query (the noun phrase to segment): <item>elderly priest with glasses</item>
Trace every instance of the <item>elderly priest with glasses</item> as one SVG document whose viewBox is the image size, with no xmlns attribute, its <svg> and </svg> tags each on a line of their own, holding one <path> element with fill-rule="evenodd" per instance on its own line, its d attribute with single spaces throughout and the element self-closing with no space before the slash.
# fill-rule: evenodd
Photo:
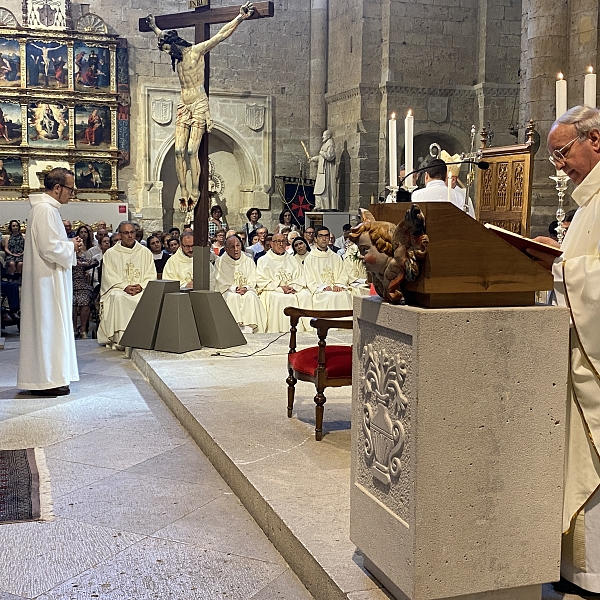
<svg viewBox="0 0 600 600">
<path fill-rule="evenodd" d="M 561 246 L 562 255 L 554 260 L 541 250 L 528 250 L 539 262 L 553 272 L 558 303 L 569 307 L 571 315 L 569 396 L 567 402 L 567 435 L 564 482 L 563 531 L 563 544 L 561 565 L 562 587 L 567 591 L 587 596 L 579 587 L 590 592 L 600 593 L 600 277 L 600 109 L 585 106 L 579 106 L 569 110 L 552 124 L 547 141 L 551 161 L 556 168 L 564 171 L 577 187 L 571 196 L 579 206 Z M 549 238 L 541 237 L 535 239 L 558 247 L 558 242 Z"/>
</svg>

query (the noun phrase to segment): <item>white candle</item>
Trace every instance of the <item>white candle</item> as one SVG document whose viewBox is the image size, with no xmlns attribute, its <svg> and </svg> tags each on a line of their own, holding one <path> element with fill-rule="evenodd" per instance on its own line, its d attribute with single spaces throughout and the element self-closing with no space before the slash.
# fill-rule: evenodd
<svg viewBox="0 0 600 600">
<path fill-rule="evenodd" d="M 397 151 L 397 137 L 396 118 L 393 112 L 389 120 L 388 134 L 389 142 L 389 188 L 398 187 Z"/>
<path fill-rule="evenodd" d="M 596 75 L 593 71 L 593 67 L 588 67 L 588 72 L 585 76 L 584 85 L 584 105 L 592 107 L 596 107 Z"/>
<path fill-rule="evenodd" d="M 447 186 L 448 190 L 447 197 L 448 202 L 451 202 L 452 194 L 452 175 L 450 169 L 448 169 L 447 174 Z"/>
<path fill-rule="evenodd" d="M 413 171 L 413 149 L 414 127 L 414 118 L 410 109 L 405 118 L 405 171 L 407 175 Z M 413 177 L 411 174 L 405 181 L 405 187 L 411 187 L 413 184 Z"/>
<path fill-rule="evenodd" d="M 558 77 L 556 84 L 556 119 L 563 115 L 567 110 L 567 81 L 563 78 L 563 74 L 559 72 Z"/>
</svg>

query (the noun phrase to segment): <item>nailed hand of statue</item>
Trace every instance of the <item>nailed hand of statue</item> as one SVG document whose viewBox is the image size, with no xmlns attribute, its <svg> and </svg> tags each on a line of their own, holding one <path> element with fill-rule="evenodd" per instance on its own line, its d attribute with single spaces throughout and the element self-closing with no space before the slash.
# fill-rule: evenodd
<svg viewBox="0 0 600 600">
<path fill-rule="evenodd" d="M 240 16 L 244 19 L 251 17 L 254 12 L 254 7 L 252 3 L 250 2 L 246 2 L 245 4 L 240 7 Z"/>
<path fill-rule="evenodd" d="M 155 25 L 155 19 L 153 15 L 151 14 L 149 14 L 146 18 L 146 22 L 147 22 L 150 27 L 151 25 L 151 27 Z"/>
</svg>

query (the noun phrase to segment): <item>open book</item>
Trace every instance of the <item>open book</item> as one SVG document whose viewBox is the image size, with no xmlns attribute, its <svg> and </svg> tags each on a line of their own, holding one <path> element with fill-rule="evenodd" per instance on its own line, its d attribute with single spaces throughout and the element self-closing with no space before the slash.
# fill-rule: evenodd
<svg viewBox="0 0 600 600">
<path fill-rule="evenodd" d="M 525 254 L 527 249 L 531 248 L 551 255 L 557 257 L 562 254 L 562 250 L 558 248 L 542 243 L 541 243 L 488 223 L 487 222 L 484 226 Z"/>
</svg>

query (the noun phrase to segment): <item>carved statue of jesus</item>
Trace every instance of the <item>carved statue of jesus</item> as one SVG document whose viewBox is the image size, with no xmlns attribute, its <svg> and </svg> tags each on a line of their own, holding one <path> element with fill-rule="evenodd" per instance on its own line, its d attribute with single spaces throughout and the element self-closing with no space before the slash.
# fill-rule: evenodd
<svg viewBox="0 0 600 600">
<path fill-rule="evenodd" d="M 254 7 L 250 2 L 246 2 L 240 9 L 239 15 L 225 25 L 211 38 L 203 42 L 193 45 L 180 37 L 175 30 L 163 31 L 157 27 L 153 15 L 148 15 L 146 21 L 157 36 L 159 49 L 170 54 L 173 70 L 177 72 L 181 87 L 181 100 L 177 107 L 175 135 L 175 154 L 176 172 L 181 191 L 180 210 L 184 212 L 191 210 L 199 198 L 200 163 L 198 153 L 202 137 L 205 132 L 210 132 L 212 127 L 208 98 L 204 88 L 204 55 L 232 34 L 241 22 L 253 15 Z M 186 180 L 187 168 L 185 156 L 186 152 L 189 158 L 192 188 L 189 193 Z"/>
</svg>

